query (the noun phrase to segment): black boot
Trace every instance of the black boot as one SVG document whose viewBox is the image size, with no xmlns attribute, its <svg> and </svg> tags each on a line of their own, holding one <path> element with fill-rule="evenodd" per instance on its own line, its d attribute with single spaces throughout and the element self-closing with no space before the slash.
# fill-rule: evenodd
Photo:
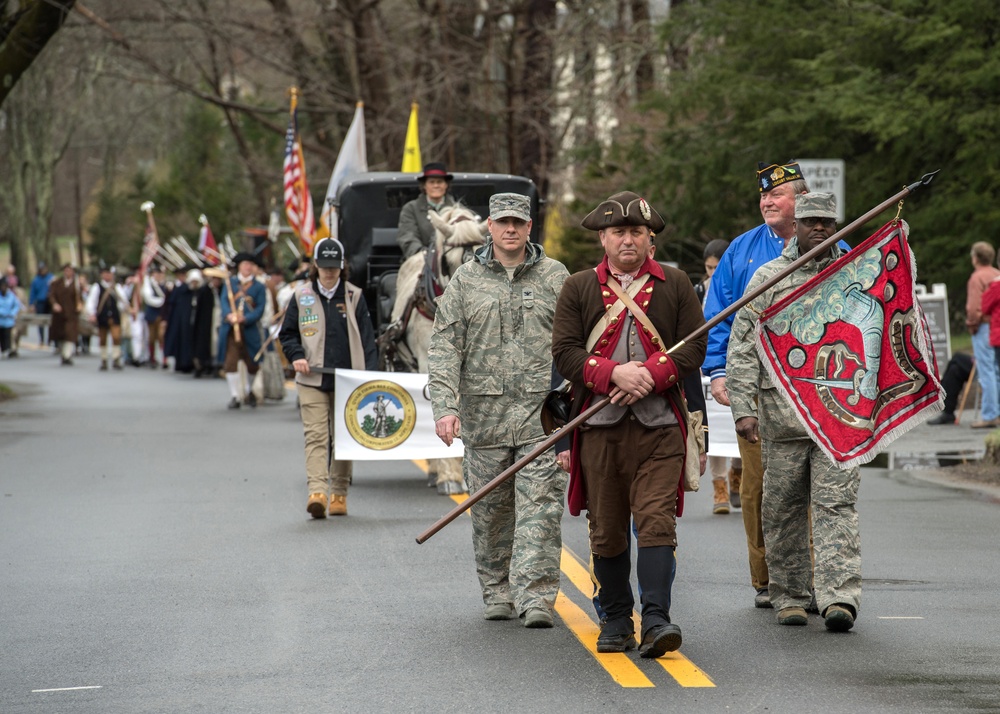
<svg viewBox="0 0 1000 714">
<path fill-rule="evenodd" d="M 669 615 L 672 585 L 675 566 L 674 548 L 669 546 L 638 547 L 637 566 L 637 576 L 641 593 L 642 615 L 642 640 L 640 646 L 640 656 L 647 658 L 657 658 L 668 652 L 677 650 L 681 644 L 681 632 L 679 627 L 671 623 Z"/>
<path fill-rule="evenodd" d="M 602 626 L 597 642 L 597 651 L 602 653 L 609 652 L 622 652 L 636 646 L 632 621 L 632 613 L 634 601 L 630 580 L 631 563 L 629 549 L 611 558 L 594 555 L 594 573 L 599 585 L 599 600 L 602 608 L 606 614 L 606 621 Z"/>
</svg>

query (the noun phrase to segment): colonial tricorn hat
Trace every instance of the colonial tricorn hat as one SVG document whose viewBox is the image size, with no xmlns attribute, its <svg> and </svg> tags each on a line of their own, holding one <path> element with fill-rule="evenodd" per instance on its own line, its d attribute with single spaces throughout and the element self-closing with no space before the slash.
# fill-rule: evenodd
<svg viewBox="0 0 1000 714">
<path fill-rule="evenodd" d="M 449 182 L 453 179 L 453 175 L 448 172 L 445 162 L 430 162 L 424 165 L 423 173 L 417 177 L 417 180 L 422 183 L 429 178 L 440 178 Z"/>
<path fill-rule="evenodd" d="M 242 262 L 247 261 L 259 266 L 260 264 L 258 257 L 252 253 L 246 252 L 238 252 L 233 257 L 231 263 L 237 266 Z"/>
<path fill-rule="evenodd" d="M 770 190 L 785 183 L 797 180 L 804 180 L 804 175 L 798 163 L 791 161 L 784 165 L 774 164 L 768 165 L 763 162 L 758 162 L 758 169 L 757 174 L 759 190 L 762 193 Z"/>
<path fill-rule="evenodd" d="M 608 198 L 586 216 L 581 224 L 584 228 L 597 231 L 607 228 L 626 225 L 646 226 L 654 233 L 660 232 L 665 226 L 665 222 L 646 200 L 635 193 L 630 191 L 623 191 Z"/>
</svg>

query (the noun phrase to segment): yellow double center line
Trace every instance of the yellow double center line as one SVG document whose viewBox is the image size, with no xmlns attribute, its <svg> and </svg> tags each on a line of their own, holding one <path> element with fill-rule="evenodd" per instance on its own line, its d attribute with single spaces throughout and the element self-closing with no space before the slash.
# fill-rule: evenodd
<svg viewBox="0 0 1000 714">
<path fill-rule="evenodd" d="M 600 631 L 598 623 L 580 607 L 562 592 L 558 592 L 555 607 L 556 612 L 585 648 L 620 686 L 630 688 L 652 687 L 656 686 L 627 654 L 621 653 L 597 653 L 597 639 Z M 716 687 L 713 681 L 699 668 L 677 650 L 654 660 L 682 687 Z M 592 599 L 594 585 L 588 570 L 581 559 L 569 549 L 563 545 L 561 560 L 561 571 L 587 601 Z M 451 495 L 456 503 L 461 504 L 466 500 L 467 495 Z M 641 631 L 638 613 L 633 613 L 637 631 Z"/>
</svg>

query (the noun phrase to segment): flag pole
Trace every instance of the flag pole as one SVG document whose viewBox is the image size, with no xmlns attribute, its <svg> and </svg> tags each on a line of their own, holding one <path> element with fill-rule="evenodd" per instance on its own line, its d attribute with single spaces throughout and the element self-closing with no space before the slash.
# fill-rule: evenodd
<svg viewBox="0 0 1000 714">
<path fill-rule="evenodd" d="M 668 354 L 705 333 L 806 263 L 827 250 L 838 241 L 856 230 L 894 204 L 923 186 L 929 185 L 937 174 L 938 170 L 924 175 L 921 179 L 911 184 L 838 231 L 752 291 L 746 294 L 666 351 Z M 446 514 L 416 538 L 417 544 L 422 544 L 431 537 L 563 438 L 574 431 L 587 420 L 611 402 L 611 396 L 604 396 L 562 427 L 551 434 L 531 451 Z"/>
</svg>

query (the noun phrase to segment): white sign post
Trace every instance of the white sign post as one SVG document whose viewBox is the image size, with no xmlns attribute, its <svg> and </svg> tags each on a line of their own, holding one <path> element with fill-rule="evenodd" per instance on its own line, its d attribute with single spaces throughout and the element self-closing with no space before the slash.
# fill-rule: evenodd
<svg viewBox="0 0 1000 714">
<path fill-rule="evenodd" d="M 802 170 L 810 191 L 819 192 L 833 193 L 836 199 L 838 218 L 838 223 L 844 223 L 846 218 L 845 173 L 845 162 L 840 159 L 798 159 L 797 162 Z"/>
</svg>

